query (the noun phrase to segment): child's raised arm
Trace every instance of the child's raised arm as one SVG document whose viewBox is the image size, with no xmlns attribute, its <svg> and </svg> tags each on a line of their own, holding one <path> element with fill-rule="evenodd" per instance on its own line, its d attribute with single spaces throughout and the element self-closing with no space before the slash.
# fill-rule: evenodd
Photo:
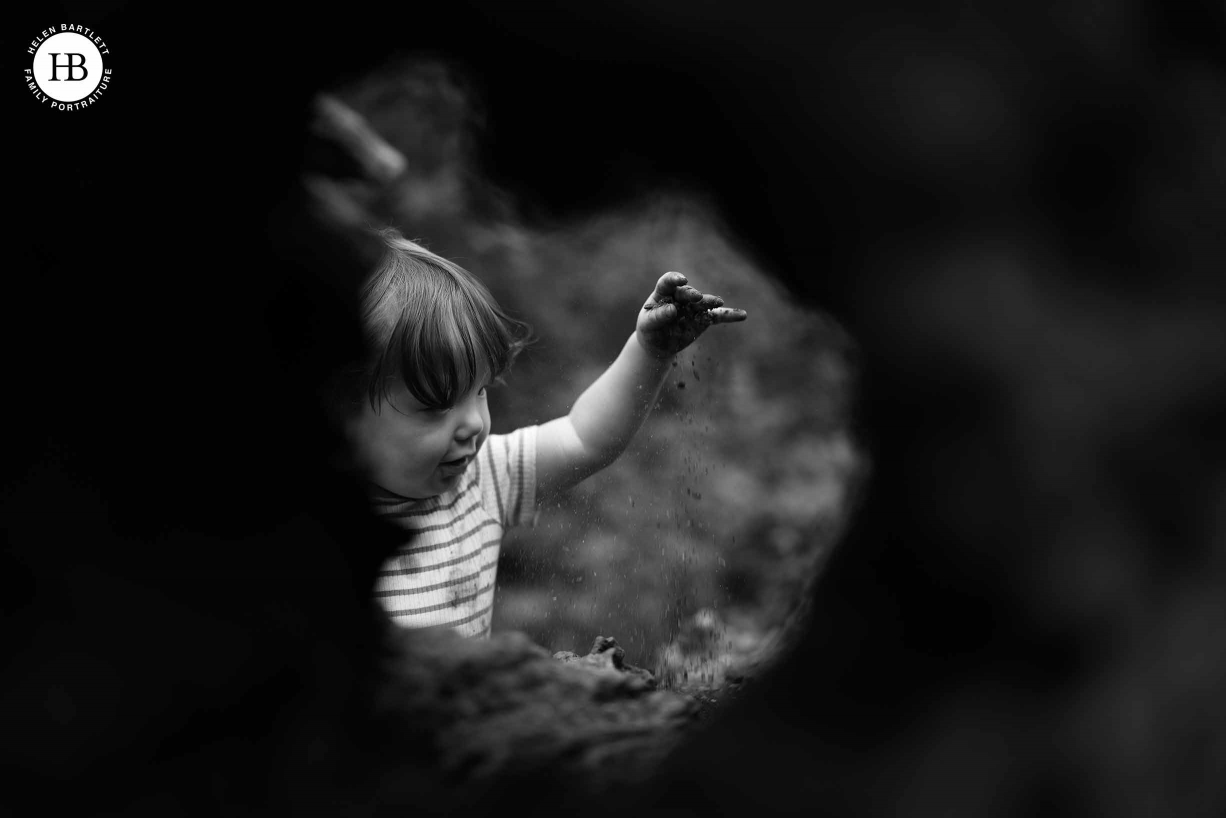
<svg viewBox="0 0 1226 818">
<path fill-rule="evenodd" d="M 687 284 L 686 277 L 674 271 L 662 276 L 639 314 L 635 331 L 611 366 L 581 394 L 568 415 L 541 425 L 538 436 L 536 469 L 538 498 L 545 499 L 567 489 L 614 461 L 625 449 L 652 408 L 675 354 L 696 340 L 711 324 L 742 321 L 747 317 L 743 310 L 724 308 L 721 297 L 705 295 Z"/>
</svg>

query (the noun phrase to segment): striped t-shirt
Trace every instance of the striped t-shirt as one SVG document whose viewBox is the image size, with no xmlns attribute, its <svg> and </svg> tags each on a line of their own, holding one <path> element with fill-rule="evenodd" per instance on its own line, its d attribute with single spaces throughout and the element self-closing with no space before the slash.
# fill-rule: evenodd
<svg viewBox="0 0 1226 818">
<path fill-rule="evenodd" d="M 457 486 L 436 497 L 415 500 L 383 492 L 372 495 L 375 513 L 412 533 L 379 570 L 374 594 L 397 624 L 413 628 L 437 626 L 450 627 L 463 636 L 488 638 L 490 633 L 494 588 L 503 530 L 535 519 L 535 473 L 537 426 L 527 426 L 505 435 L 490 435 Z"/>
</svg>

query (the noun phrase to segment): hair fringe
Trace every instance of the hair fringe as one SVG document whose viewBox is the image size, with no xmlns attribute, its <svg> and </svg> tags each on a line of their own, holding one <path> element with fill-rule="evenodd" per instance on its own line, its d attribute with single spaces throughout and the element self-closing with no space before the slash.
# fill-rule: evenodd
<svg viewBox="0 0 1226 818">
<path fill-rule="evenodd" d="M 366 365 L 348 368 L 347 402 L 352 406 L 362 394 L 376 412 L 390 397 L 391 381 L 399 376 L 415 399 L 431 409 L 451 406 L 474 387 L 484 365 L 491 383 L 503 383 L 519 353 L 536 340 L 529 325 L 505 312 L 482 282 L 466 269 L 403 237 L 394 227 L 372 229 L 387 246 L 378 266 L 364 282 L 361 295 L 363 333 L 372 356 Z"/>
</svg>

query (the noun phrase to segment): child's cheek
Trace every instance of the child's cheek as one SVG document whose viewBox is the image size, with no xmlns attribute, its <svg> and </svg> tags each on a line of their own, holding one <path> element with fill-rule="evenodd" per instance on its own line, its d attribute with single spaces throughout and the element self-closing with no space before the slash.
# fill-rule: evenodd
<svg viewBox="0 0 1226 818">
<path fill-rule="evenodd" d="M 484 444 L 490 433 L 491 421 L 488 407 L 483 407 L 481 412 L 482 416 L 482 430 L 477 434 L 476 445 L 478 452 Z"/>
</svg>

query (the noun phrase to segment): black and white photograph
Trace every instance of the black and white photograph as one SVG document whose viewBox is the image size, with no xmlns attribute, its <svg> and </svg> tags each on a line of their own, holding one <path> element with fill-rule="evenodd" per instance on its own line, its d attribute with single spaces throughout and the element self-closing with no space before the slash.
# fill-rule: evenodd
<svg viewBox="0 0 1226 818">
<path fill-rule="evenodd" d="M 104 0 L 5 10 L 8 261 L 3 309 L 7 437 L 0 502 L 5 645 L 1 813 L 17 816 L 763 815 L 1216 818 L 1226 813 L 1226 5 L 1199 1 L 1083 0 L 1038 5 L 997 2 L 427 2 L 184 6 Z"/>
</svg>

